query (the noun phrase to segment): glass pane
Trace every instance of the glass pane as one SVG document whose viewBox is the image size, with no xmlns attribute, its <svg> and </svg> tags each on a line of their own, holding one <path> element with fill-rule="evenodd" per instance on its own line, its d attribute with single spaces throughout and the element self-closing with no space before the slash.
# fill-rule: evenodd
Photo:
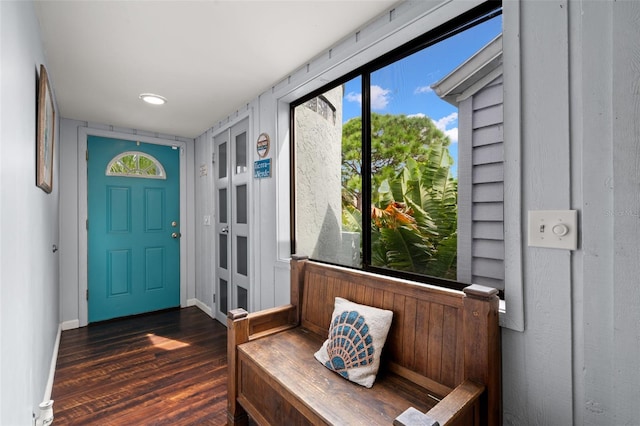
<svg viewBox="0 0 640 426">
<path fill-rule="evenodd" d="M 227 223 L 227 190 L 228 189 L 224 188 L 219 190 L 219 200 L 218 205 L 220 210 L 219 213 L 219 220 L 221 224 L 223 224 Z"/>
<path fill-rule="evenodd" d="M 107 166 L 106 173 L 107 176 L 120 176 L 144 178 L 157 179 L 166 179 L 166 175 L 162 164 L 156 159 L 150 155 L 140 152 L 125 152 L 118 155 L 111 160 Z"/>
<path fill-rule="evenodd" d="M 236 136 L 236 174 L 245 173 L 247 170 L 247 150 L 246 131 Z"/>
<path fill-rule="evenodd" d="M 218 178 L 223 178 L 227 177 L 227 142 L 218 145 Z"/>
<path fill-rule="evenodd" d="M 219 283 L 219 292 L 220 290 L 219 299 L 219 311 L 226 315 L 228 311 L 228 284 L 226 280 L 220 278 Z"/>
<path fill-rule="evenodd" d="M 228 261 L 227 237 L 227 235 L 225 234 L 220 234 L 219 237 L 219 253 L 220 251 L 219 260 L 220 268 L 227 269 Z"/>
<path fill-rule="evenodd" d="M 501 33 L 501 16 L 464 31 L 390 64 L 372 73 L 370 91 L 371 133 L 371 263 L 375 266 L 453 280 L 457 280 L 458 154 L 458 105 L 465 99 L 451 94 L 451 84 L 463 85 L 465 91 L 472 83 L 454 83 L 454 79 L 462 79 L 459 67 Z M 476 124 L 474 119 L 473 129 L 485 124 Z"/>
<path fill-rule="evenodd" d="M 358 77 L 296 107 L 294 112 L 295 138 L 295 201 L 296 205 L 295 230 L 296 252 L 316 259 L 349 266 L 361 266 L 362 191 L 361 180 L 361 142 L 362 138 L 361 103 L 361 78 Z"/>
<path fill-rule="evenodd" d="M 138 165 L 141 170 L 145 170 L 149 168 L 154 166 L 154 162 L 150 159 L 147 157 L 141 156 L 138 161 Z"/>
<path fill-rule="evenodd" d="M 246 310 L 248 310 L 248 291 L 245 289 L 241 287 L 237 287 L 237 306 L 238 308 L 242 308 Z"/>
<path fill-rule="evenodd" d="M 242 224 L 247 224 L 247 185 L 241 185 L 236 187 L 237 197 L 237 203 L 236 207 L 237 211 L 237 223 Z"/>
<path fill-rule="evenodd" d="M 248 260 L 247 241 L 247 237 L 237 236 L 237 273 L 248 277 Z"/>
</svg>

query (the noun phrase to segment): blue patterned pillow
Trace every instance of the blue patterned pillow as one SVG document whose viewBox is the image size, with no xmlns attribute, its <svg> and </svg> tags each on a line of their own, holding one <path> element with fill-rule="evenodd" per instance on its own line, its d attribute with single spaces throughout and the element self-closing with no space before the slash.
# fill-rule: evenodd
<svg viewBox="0 0 640 426">
<path fill-rule="evenodd" d="M 392 320 L 393 312 L 351 302 L 336 296 L 328 338 L 314 356 L 322 364 L 349 380 L 369 388 L 373 385 L 380 363 L 380 357 Z"/>
</svg>

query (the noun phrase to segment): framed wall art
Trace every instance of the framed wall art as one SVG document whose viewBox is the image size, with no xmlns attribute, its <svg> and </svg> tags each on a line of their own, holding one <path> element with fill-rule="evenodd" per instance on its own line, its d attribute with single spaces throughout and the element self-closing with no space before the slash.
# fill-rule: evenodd
<svg viewBox="0 0 640 426">
<path fill-rule="evenodd" d="M 52 92 L 49 84 L 47 72 L 45 66 L 40 64 L 40 74 L 38 86 L 37 109 L 37 130 L 36 153 L 37 162 L 36 169 L 36 185 L 47 193 L 51 193 L 53 188 L 53 168 L 55 124 L 55 112 Z"/>
</svg>

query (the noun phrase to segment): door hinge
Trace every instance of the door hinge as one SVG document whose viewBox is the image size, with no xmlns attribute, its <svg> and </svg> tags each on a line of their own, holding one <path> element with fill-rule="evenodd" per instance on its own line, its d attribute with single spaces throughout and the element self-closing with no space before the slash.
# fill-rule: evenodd
<svg viewBox="0 0 640 426">
<path fill-rule="evenodd" d="M 213 297 L 213 303 L 216 304 L 216 295 L 214 292 Z"/>
<path fill-rule="evenodd" d="M 89 153 L 87 149 L 85 152 L 86 161 L 90 160 L 89 159 Z"/>
<path fill-rule="evenodd" d="M 87 289 L 86 292 L 86 299 L 88 302 L 89 298 L 89 289 Z"/>
</svg>

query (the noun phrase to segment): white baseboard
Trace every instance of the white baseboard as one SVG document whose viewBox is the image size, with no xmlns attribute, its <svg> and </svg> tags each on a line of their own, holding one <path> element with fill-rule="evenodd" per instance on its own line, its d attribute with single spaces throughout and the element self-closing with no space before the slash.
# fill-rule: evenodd
<svg viewBox="0 0 640 426">
<path fill-rule="evenodd" d="M 79 328 L 80 327 L 80 323 L 79 319 L 74 319 L 76 320 L 65 321 L 61 323 L 61 329 L 62 331 Z"/>
<path fill-rule="evenodd" d="M 211 308 L 199 300 L 194 298 L 195 299 L 188 299 L 187 302 L 187 306 L 195 306 L 197 307 L 212 318 L 214 318 L 214 314 Z"/>
<path fill-rule="evenodd" d="M 56 338 L 54 345 L 53 350 L 51 361 L 49 374 L 44 394 L 42 401 L 50 401 L 53 387 L 57 361 L 60 342 L 62 329 L 62 325 L 59 325 Z"/>
</svg>

